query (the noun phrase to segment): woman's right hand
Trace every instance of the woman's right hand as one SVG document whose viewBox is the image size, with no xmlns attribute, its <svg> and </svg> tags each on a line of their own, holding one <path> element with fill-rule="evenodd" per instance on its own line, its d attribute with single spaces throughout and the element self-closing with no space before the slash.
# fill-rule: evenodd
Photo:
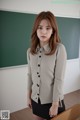
<svg viewBox="0 0 80 120">
<path fill-rule="evenodd" d="M 31 99 L 29 97 L 27 104 L 27 105 L 31 110 L 32 106 Z"/>
</svg>

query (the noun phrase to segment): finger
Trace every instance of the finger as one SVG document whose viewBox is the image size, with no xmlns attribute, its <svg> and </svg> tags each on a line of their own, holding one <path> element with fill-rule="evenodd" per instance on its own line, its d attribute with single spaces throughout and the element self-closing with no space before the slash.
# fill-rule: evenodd
<svg viewBox="0 0 80 120">
<path fill-rule="evenodd" d="M 50 117 L 53 117 L 53 114 L 52 116 L 51 111 L 49 111 L 49 112 Z"/>
<path fill-rule="evenodd" d="M 54 115 L 50 115 L 51 118 L 55 116 Z"/>
<path fill-rule="evenodd" d="M 50 116 L 50 112 L 49 110 L 49 114 Z"/>
<path fill-rule="evenodd" d="M 51 111 L 49 109 L 49 115 L 51 115 Z"/>
<path fill-rule="evenodd" d="M 53 116 L 54 115 L 50 115 L 51 119 Z"/>
<path fill-rule="evenodd" d="M 32 108 L 32 106 L 33 105 L 29 104 L 29 108 Z"/>
</svg>

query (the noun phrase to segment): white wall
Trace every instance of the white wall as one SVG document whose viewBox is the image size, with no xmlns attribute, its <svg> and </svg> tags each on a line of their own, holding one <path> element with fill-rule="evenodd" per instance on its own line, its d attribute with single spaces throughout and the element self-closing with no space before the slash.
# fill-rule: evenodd
<svg viewBox="0 0 80 120">
<path fill-rule="evenodd" d="M 64 94 L 75 91 L 79 89 L 80 89 L 80 70 L 79 59 L 73 59 L 71 60 L 67 60 L 67 64 L 65 77 L 64 82 Z"/>
<path fill-rule="evenodd" d="M 27 77 L 27 65 L 25 66 L 13 67 L 0 70 L 0 109 L 9 109 L 11 112 L 14 111 L 21 109 L 26 107 L 26 102 L 27 102 L 26 98 L 27 98 L 26 94 L 27 90 L 26 91 Z"/>
<path fill-rule="evenodd" d="M 57 4 L 53 2 L 54 0 L 33 0 L 35 1 L 31 0 L 0 0 L 0 8 L 3 10 L 15 11 L 19 12 L 23 12 L 27 13 L 25 12 L 32 13 L 38 13 L 43 10 L 49 10 L 53 11 L 53 12 L 56 16 L 60 16 L 73 17 L 80 18 L 80 4 L 76 2 L 76 5 L 73 1 L 73 4 L 72 4 L 69 2 L 73 0 L 67 0 L 70 1 L 66 4 L 63 2 L 60 3 L 62 4 L 58 4 L 57 2 Z M 68 1 L 66 0 L 55 0 L 57 1 Z M 80 0 L 75 0 L 78 1 Z"/>
<path fill-rule="evenodd" d="M 27 65 L 24 65 L 20 66 L 16 66 L 8 68 L 4 68 L 0 69 L 0 109 L 7 109 L 11 111 L 12 112 L 25 108 L 27 104 L 26 88 L 27 84 Z M 49 0 L 34 0 L 36 1 L 28 0 L 0 0 L 0 9 L 3 10 L 19 12 L 32 13 L 37 13 L 43 10 L 50 10 L 56 15 L 54 16 L 69 17 L 80 18 L 80 4 L 54 4 Z M 70 60 L 67 61 L 67 65 L 65 77 L 64 86 L 64 92 L 65 94 L 76 90 L 80 89 L 80 74 L 79 57 L 78 59 L 74 59 Z"/>
</svg>

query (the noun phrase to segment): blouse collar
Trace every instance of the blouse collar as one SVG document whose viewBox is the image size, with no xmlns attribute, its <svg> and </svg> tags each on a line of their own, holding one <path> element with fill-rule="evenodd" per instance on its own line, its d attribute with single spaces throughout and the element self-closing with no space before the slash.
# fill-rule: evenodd
<svg viewBox="0 0 80 120">
<path fill-rule="evenodd" d="M 47 43 L 47 44 L 42 47 L 41 48 L 38 44 L 37 49 L 37 53 L 38 51 L 42 51 L 49 52 L 50 50 L 49 43 Z"/>
</svg>

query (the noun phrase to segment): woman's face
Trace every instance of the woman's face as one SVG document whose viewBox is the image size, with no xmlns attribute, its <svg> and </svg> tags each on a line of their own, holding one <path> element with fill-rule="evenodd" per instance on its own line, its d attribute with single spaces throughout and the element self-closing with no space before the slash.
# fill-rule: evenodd
<svg viewBox="0 0 80 120">
<path fill-rule="evenodd" d="M 50 21 L 48 21 L 45 19 L 43 19 L 40 23 L 37 30 L 37 35 L 40 41 L 41 44 L 41 42 L 44 43 L 48 43 L 51 36 L 53 32 L 53 30 L 49 22 Z"/>
</svg>

